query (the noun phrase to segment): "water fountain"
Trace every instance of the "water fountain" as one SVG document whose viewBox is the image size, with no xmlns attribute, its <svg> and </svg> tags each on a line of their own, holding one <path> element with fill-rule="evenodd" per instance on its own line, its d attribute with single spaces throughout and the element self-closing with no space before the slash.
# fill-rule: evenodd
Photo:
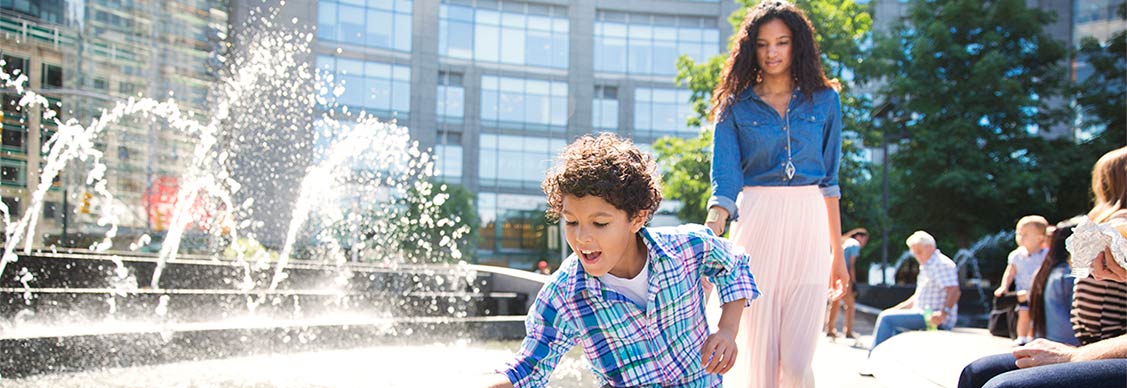
<svg viewBox="0 0 1127 388">
<path fill-rule="evenodd" d="M 280 32 L 266 27 L 243 41 L 249 47 L 219 84 L 220 101 L 214 116 L 203 122 L 181 110 L 174 100 L 139 98 L 121 102 L 85 125 L 73 119 L 62 121 L 47 108 L 42 119 L 54 121 L 59 129 L 46 143 L 41 179 L 23 216 L 13 221 L 1 203 L 6 235 L 0 263 L 0 293 L 7 301 L 0 310 L 0 386 L 83 386 L 85 381 L 122 381 L 97 372 L 63 373 L 100 368 L 127 367 L 140 378 L 126 384 L 143 386 L 175 384 L 166 378 L 182 373 L 190 384 L 194 366 L 135 367 L 186 360 L 215 364 L 245 362 L 285 365 L 283 352 L 322 351 L 301 357 L 333 359 L 396 357 L 399 352 L 420 352 L 435 359 L 470 366 L 501 358 L 509 351 L 469 346 L 466 339 L 523 337 L 523 313 L 543 278 L 513 270 L 488 268 L 464 263 L 458 243 L 468 230 L 457 227 L 456 215 L 442 215 L 440 209 L 447 197 L 445 186 L 433 183 L 433 160 L 412 141 L 404 128 L 334 103 L 348 85 L 336 84 L 331 76 L 314 72 L 294 58 L 308 54 L 312 31 Z M 153 238 L 141 235 L 127 251 L 113 250 L 118 231 L 118 214 L 97 140 L 123 119 L 139 117 L 159 121 L 164 127 L 198 139 L 188 172 L 182 178 L 169 228 L 155 257 L 139 252 Z M 308 127 L 312 162 L 305 172 L 289 218 L 280 251 L 272 254 L 255 241 L 255 199 L 240 194 L 246 179 L 231 172 L 232 139 L 260 127 L 271 127 L 273 115 L 248 117 L 246 107 L 262 103 L 264 95 L 276 97 L 289 111 L 314 115 L 316 124 Z M 44 195 L 61 170 L 74 171 L 83 164 L 91 166 L 84 183 L 101 203 L 98 224 L 105 228 L 105 237 L 85 250 L 31 249 Z M 0 82 L 22 94 L 21 107 L 47 106 L 47 99 L 23 87 L 22 75 L 0 74 Z M 189 229 L 207 236 L 215 248 L 210 255 L 182 254 L 179 247 Z M 378 367 L 385 379 L 408 376 L 418 383 L 419 367 L 403 371 Z M 377 351 L 324 350 L 388 344 L 407 346 Z M 201 384 L 239 386 L 242 378 L 232 377 Z M 269 12 L 260 22 L 267 27 L 276 22 Z M 373 372 L 357 366 L 361 382 Z M 463 350 L 440 355 L 447 346 Z M 263 384 L 253 378 L 244 385 Z M 285 375 L 276 369 L 271 378 Z"/>
</svg>

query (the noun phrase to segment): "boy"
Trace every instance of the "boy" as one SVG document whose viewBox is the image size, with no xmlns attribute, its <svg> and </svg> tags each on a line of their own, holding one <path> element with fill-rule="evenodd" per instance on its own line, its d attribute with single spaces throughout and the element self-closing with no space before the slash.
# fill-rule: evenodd
<svg viewBox="0 0 1127 388">
<path fill-rule="evenodd" d="M 1019 247 L 1010 253 L 1008 259 L 1008 264 L 999 287 L 995 290 L 994 295 L 999 297 L 1006 293 L 1011 283 L 1016 283 L 1016 291 L 1019 297 L 1017 331 L 1018 337 L 1014 342 L 1020 346 L 1032 341 L 1032 329 L 1027 296 L 1036 272 L 1040 267 L 1048 250 L 1043 243 L 1046 239 L 1048 223 L 1044 217 L 1036 215 L 1030 215 L 1020 219 L 1016 225 L 1015 238 Z"/>
<path fill-rule="evenodd" d="M 745 255 L 734 252 L 728 243 L 700 225 L 663 228 L 644 227 L 662 200 L 653 160 L 627 141 L 608 133 L 597 137 L 583 136 L 564 149 L 558 162 L 541 184 L 547 196 L 549 219 L 563 218 L 566 239 L 573 252 L 538 293 L 526 319 L 526 336 L 514 360 L 495 377 L 494 387 L 544 387 L 559 358 L 575 345 L 581 345 L 595 375 L 608 387 L 646 386 L 718 387 L 721 375 L 731 368 L 736 355 L 735 339 L 742 309 L 759 294 L 749 269 Z M 705 275 L 715 284 L 723 304 L 717 332 L 710 335 L 705 316 L 704 294 L 700 282 Z"/>
</svg>

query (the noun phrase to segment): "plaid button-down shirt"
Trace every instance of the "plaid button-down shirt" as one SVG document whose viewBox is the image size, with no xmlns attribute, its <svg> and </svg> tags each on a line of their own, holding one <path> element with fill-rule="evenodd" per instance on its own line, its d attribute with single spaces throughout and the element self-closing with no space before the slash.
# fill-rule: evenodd
<svg viewBox="0 0 1127 388">
<path fill-rule="evenodd" d="M 687 225 L 672 228 L 643 228 L 640 233 L 648 249 L 649 275 L 648 301 L 644 311 L 622 294 L 603 286 L 598 279 L 585 273 L 575 254 L 565 260 L 560 269 L 540 291 L 526 318 L 527 335 L 514 360 L 502 371 L 516 387 L 545 386 L 551 372 L 561 357 L 576 344 L 581 345 L 594 373 L 605 384 L 617 387 L 720 387 L 720 376 L 705 373 L 701 361 L 701 348 L 709 333 L 705 315 L 704 295 L 700 277 L 707 276 L 715 285 L 722 303 L 745 299 L 749 302 L 760 295 L 744 254 L 735 252 L 727 241 L 714 236 L 710 230 L 700 225 Z"/>
<path fill-rule="evenodd" d="M 916 302 L 916 307 L 921 310 L 930 309 L 935 312 L 941 311 L 945 307 L 946 299 L 946 287 L 958 286 L 957 265 L 937 249 L 926 263 L 921 266 L 917 277 Z M 957 320 L 958 308 L 957 303 L 940 326 L 946 329 L 953 328 Z"/>
</svg>

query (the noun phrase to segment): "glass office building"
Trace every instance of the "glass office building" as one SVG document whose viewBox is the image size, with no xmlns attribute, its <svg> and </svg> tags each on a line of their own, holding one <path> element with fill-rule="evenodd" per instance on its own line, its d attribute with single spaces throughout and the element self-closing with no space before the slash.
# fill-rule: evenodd
<svg viewBox="0 0 1127 388">
<path fill-rule="evenodd" d="M 318 26 L 314 51 L 318 68 L 329 69 L 350 88 L 341 98 L 348 105 L 409 126 L 412 136 L 434 153 L 441 181 L 462 184 L 476 195 L 480 237 L 474 258 L 479 262 L 532 270 L 540 259 L 556 264 L 566 252 L 558 226 L 544 220 L 545 199 L 539 185 L 557 153 L 573 138 L 592 132 L 613 132 L 633 139 L 645 149 L 660 136 L 696 137 L 698 129 L 683 124 L 690 113 L 687 90 L 675 86 L 675 61 L 682 53 L 699 60 L 721 53 L 732 30 L 726 18 L 737 6 L 729 1 L 680 1 L 548 0 L 526 1 L 469 0 L 326 0 L 318 1 L 287 1 L 287 6 L 316 11 L 314 15 L 294 15 Z"/>
<path fill-rule="evenodd" d="M 167 1 L 147 0 L 46 0 L 42 1 L 0 1 L 0 49 L 8 74 L 18 73 L 28 76 L 25 86 L 47 97 L 51 108 L 62 122 L 73 118 L 86 124 L 116 103 L 137 96 L 164 98 L 175 97 L 182 110 L 199 116 L 204 123 L 214 108 L 218 67 L 214 60 L 227 27 L 227 1 L 223 0 Z M 163 226 L 144 197 L 156 182 L 175 180 L 182 175 L 196 141 L 153 120 L 134 118 L 112 124 L 98 142 L 107 171 L 107 188 L 114 194 L 121 237 L 162 231 Z M 24 216 L 44 162 L 43 145 L 56 131 L 54 121 L 43 119 L 40 108 L 16 109 L 16 97 L 9 89 L 3 96 L 3 146 L 0 150 L 0 195 L 13 216 Z M 98 222 L 99 207 L 109 204 L 88 203 L 93 189 L 84 183 L 88 166 L 68 166 L 46 194 L 34 240 L 35 246 L 53 245 L 69 233 L 67 246 L 85 246 L 104 235 L 106 227 Z"/>
</svg>

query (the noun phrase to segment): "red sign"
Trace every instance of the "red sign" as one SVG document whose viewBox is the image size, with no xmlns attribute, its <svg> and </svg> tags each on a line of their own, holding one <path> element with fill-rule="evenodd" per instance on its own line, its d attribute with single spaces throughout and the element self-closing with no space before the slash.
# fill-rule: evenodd
<svg viewBox="0 0 1127 388">
<path fill-rule="evenodd" d="M 180 185 L 178 177 L 162 176 L 154 180 L 144 195 L 148 216 L 154 230 L 167 230 L 170 226 L 177 207 Z M 183 221 L 185 225 L 195 224 L 200 228 L 206 230 L 209 226 L 211 215 L 208 209 L 208 199 L 205 191 L 199 190 L 193 204 L 189 210 L 189 218 Z"/>
</svg>

